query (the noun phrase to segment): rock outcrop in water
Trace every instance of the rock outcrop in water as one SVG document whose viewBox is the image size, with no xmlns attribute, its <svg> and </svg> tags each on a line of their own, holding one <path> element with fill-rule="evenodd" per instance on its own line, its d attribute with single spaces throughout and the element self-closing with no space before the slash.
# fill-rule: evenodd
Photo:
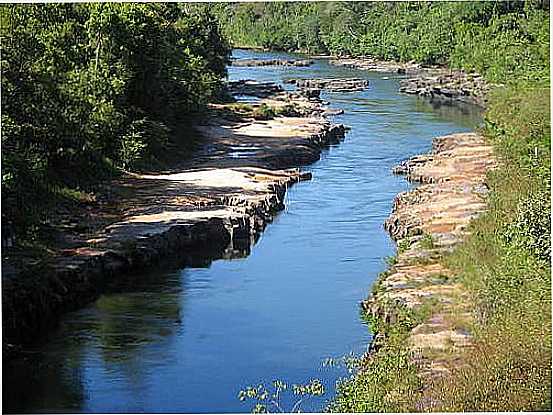
<svg viewBox="0 0 553 415">
<path fill-rule="evenodd" d="M 287 83 L 294 84 L 298 89 L 325 90 L 333 92 L 346 92 L 361 91 L 367 89 L 369 85 L 369 81 L 365 79 L 355 78 L 338 79 L 330 78 L 323 79 L 291 79 L 284 81 Z"/>
<path fill-rule="evenodd" d="M 307 67 L 313 64 L 313 60 L 301 60 L 279 59 L 236 59 L 231 62 L 231 65 L 237 67 L 246 67 L 269 66 L 284 66 L 303 67 Z"/>
<path fill-rule="evenodd" d="M 451 70 L 436 66 L 423 66 L 413 62 L 401 63 L 393 61 L 386 61 L 370 58 L 362 58 L 348 59 L 332 59 L 328 62 L 334 65 L 375 72 L 393 72 L 412 76 L 412 78 L 400 81 L 400 92 L 417 95 L 435 100 L 450 102 L 456 101 L 478 105 L 484 107 L 486 103 L 486 96 L 491 86 L 478 73 L 468 73 L 457 70 Z"/>
<path fill-rule="evenodd" d="M 480 135 L 473 133 L 460 133 L 434 139 L 432 153 L 411 158 L 393 170 L 397 173 L 406 175 L 408 180 L 419 182 L 423 184 L 411 191 L 399 194 L 395 200 L 392 213 L 385 223 L 385 227 L 402 248 L 398 254 L 396 262 L 376 283 L 372 294 L 362 305 L 368 313 L 388 323 L 396 323 L 400 309 L 420 310 L 424 306 L 430 304 L 430 313 L 426 319 L 411 330 L 408 341 L 411 357 L 424 383 L 438 376 L 446 376 L 451 366 L 462 364 L 463 350 L 473 343 L 468 329 L 473 318 L 473 304 L 464 287 L 455 276 L 440 260 L 443 254 L 452 250 L 467 234 L 468 222 L 486 209 L 486 172 L 496 165 L 492 148 Z M 421 398 L 419 410 L 432 410 L 432 402 Z M 372 348 L 378 348 L 385 339 L 382 333 L 377 333 Z"/>
<path fill-rule="evenodd" d="M 486 102 L 486 96 L 490 89 L 490 87 L 481 76 L 475 73 L 466 73 L 462 71 L 439 71 L 433 74 L 423 75 L 400 82 L 400 92 L 417 95 L 439 100 L 452 101 L 459 101 L 484 106 Z"/>
<path fill-rule="evenodd" d="M 241 80 L 228 82 L 228 88 L 230 93 L 235 96 L 238 95 L 247 95 L 254 96 L 260 98 L 266 98 L 279 93 L 283 91 L 282 87 L 272 82 L 263 82 L 263 83 L 252 80 L 246 79 Z"/>
<path fill-rule="evenodd" d="M 342 58 L 330 59 L 329 63 L 333 65 L 356 69 L 378 72 L 390 72 L 402 74 L 412 74 L 420 72 L 422 70 L 427 70 L 422 65 L 412 62 L 403 63 L 389 60 L 381 60 L 369 57 L 363 58 Z"/>
<path fill-rule="evenodd" d="M 301 88 L 294 92 L 286 91 L 280 86 L 270 82 L 259 82 L 252 80 L 239 80 L 241 81 L 230 82 L 228 86 L 231 93 L 244 99 L 252 98 L 250 104 L 257 108 L 263 104 L 268 106 L 279 112 L 289 116 L 310 117 L 310 118 L 323 117 L 342 114 L 343 110 L 327 108 L 325 103 L 320 98 L 321 89 L 312 88 Z M 227 105 L 214 105 L 214 107 L 225 108 Z"/>
<path fill-rule="evenodd" d="M 167 257 L 178 257 L 182 265 L 209 261 L 215 258 L 247 255 L 251 244 L 279 210 L 284 209 L 283 201 L 287 186 L 310 177 L 295 168 L 318 160 L 323 148 L 343 139 L 345 126 L 332 124 L 321 116 L 327 110 L 320 100 L 312 100 L 299 94 L 284 92 L 273 84 L 237 83 L 238 87 L 256 96 L 263 96 L 261 103 L 276 108 L 293 107 L 296 113 L 304 113 L 308 116 L 281 116 L 263 121 L 236 115 L 228 118 L 216 111 L 208 114 L 195 128 L 202 138 L 200 146 L 184 168 L 165 174 L 130 174 L 109 184 L 121 194 L 117 203 L 123 207 L 118 218 L 110 224 L 92 232 L 87 230 L 70 235 L 71 243 L 61 249 L 51 258 L 3 279 L 4 352 L 9 353 L 20 345 L 31 341 L 55 322 L 61 313 L 80 307 L 95 299 L 109 282 L 133 271 L 140 271 Z M 214 110 L 228 110 L 224 105 L 214 106 Z"/>
</svg>

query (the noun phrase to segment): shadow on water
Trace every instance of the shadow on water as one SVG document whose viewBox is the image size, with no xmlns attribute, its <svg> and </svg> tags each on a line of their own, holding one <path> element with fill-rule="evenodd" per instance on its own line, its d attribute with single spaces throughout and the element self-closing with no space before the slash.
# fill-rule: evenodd
<svg viewBox="0 0 553 415">
<path fill-rule="evenodd" d="M 86 386 L 87 371 L 91 364 L 91 348 L 95 353 L 94 360 L 100 360 L 118 371 L 119 380 L 135 387 L 144 381 L 143 350 L 152 344 L 163 344 L 164 339 L 174 334 L 182 321 L 183 300 L 181 296 L 182 286 L 178 273 L 165 271 L 160 279 L 159 271 L 143 275 L 133 281 L 127 280 L 114 285 L 90 307 L 68 314 L 55 331 L 36 348 L 27 350 L 24 357 L 4 366 L 3 399 L 4 410 L 10 412 L 62 412 L 81 411 L 87 396 Z"/>
<path fill-rule="evenodd" d="M 247 257 L 257 240 L 252 240 L 250 245 L 244 243 L 234 247 L 231 245 L 225 249 L 208 249 L 174 259 L 165 260 L 149 272 L 121 277 L 109 283 L 104 293 L 92 306 L 67 314 L 56 329 L 34 347 L 27 349 L 22 357 L 3 365 L 3 408 L 5 413 L 22 413 L 33 412 L 48 413 L 79 412 L 83 410 L 86 400 L 91 398 L 87 392 L 87 368 L 99 362 L 117 372 L 117 382 L 125 382 L 131 389 L 138 390 L 145 385 L 148 374 L 144 364 L 148 353 L 147 348 L 152 345 L 162 349 L 164 342 L 182 328 L 186 296 L 186 283 L 181 272 L 182 268 L 208 269 L 215 259 L 237 259 Z M 91 359 L 91 348 L 95 355 Z"/>
</svg>

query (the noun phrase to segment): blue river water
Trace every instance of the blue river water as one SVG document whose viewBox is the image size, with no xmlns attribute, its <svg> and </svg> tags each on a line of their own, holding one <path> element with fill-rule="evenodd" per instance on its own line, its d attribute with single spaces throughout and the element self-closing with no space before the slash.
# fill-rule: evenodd
<svg viewBox="0 0 553 415">
<path fill-rule="evenodd" d="M 391 168 L 403 159 L 430 150 L 432 137 L 472 129 L 482 121 L 478 109 L 468 106 L 436 106 L 416 97 L 398 93 L 399 75 L 391 73 L 373 73 L 331 66 L 324 59 L 307 68 L 283 67 L 229 68 L 229 78 L 279 82 L 290 77 L 363 77 L 371 82 L 367 91 L 351 93 L 322 93 L 332 108 L 342 108 L 345 113 L 332 119 L 352 127 L 343 142 L 324 151 L 321 160 L 305 168 L 313 173 L 313 180 L 295 185 L 286 194 L 286 207 L 267 228 L 247 258 L 213 261 L 209 267 L 177 269 L 169 267 L 134 276 L 126 288 L 102 295 L 94 304 L 65 316 L 57 329 L 9 373 L 4 372 L 4 410 L 28 412 L 249 412 L 252 405 L 238 401 L 238 391 L 248 386 L 279 379 L 291 384 L 320 378 L 327 390 L 325 395 L 302 406 L 303 411 L 321 411 L 334 393 L 336 380 L 347 374 L 343 368 L 322 366 L 325 358 L 363 353 L 372 337 L 359 315 L 359 302 L 367 295 L 375 278 L 385 269 L 385 258 L 394 254 L 396 248 L 381 226 L 391 210 L 394 195 L 409 188 L 407 181 L 391 174 Z M 235 50 L 235 57 L 287 57 L 291 55 Z"/>
</svg>

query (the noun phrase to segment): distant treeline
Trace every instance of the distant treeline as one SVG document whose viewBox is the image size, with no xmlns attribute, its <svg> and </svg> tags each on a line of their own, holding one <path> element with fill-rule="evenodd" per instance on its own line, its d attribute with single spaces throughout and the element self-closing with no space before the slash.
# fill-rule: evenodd
<svg viewBox="0 0 553 415">
<path fill-rule="evenodd" d="M 329 53 L 335 55 L 366 56 L 403 61 L 415 61 L 427 64 L 447 64 L 452 67 L 475 69 L 494 81 L 503 81 L 512 77 L 543 78 L 549 62 L 548 37 L 549 3 L 542 1 L 503 1 L 496 2 L 287 2 L 218 4 L 210 6 L 221 22 L 223 31 L 235 47 L 261 47 L 273 50 L 296 51 L 311 53 Z M 522 62 L 531 62 L 532 71 L 520 67 Z"/>
<path fill-rule="evenodd" d="M 2 135 L 2 217 L 23 228 L 30 223 L 33 215 L 40 213 L 41 202 L 47 200 L 55 192 L 79 189 L 84 183 L 108 176 L 120 167 L 126 169 L 154 161 L 157 155 L 163 152 L 172 131 L 185 115 L 198 109 L 220 93 L 230 51 L 228 44 L 220 33 L 217 21 L 206 8 L 198 8 L 185 4 L 99 4 L 5 5 L 1 7 Z"/>
</svg>

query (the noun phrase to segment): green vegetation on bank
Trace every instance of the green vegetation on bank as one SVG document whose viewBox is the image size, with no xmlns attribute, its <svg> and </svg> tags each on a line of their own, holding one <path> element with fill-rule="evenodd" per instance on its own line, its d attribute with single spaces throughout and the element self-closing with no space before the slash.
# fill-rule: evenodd
<svg viewBox="0 0 553 415">
<path fill-rule="evenodd" d="M 474 329 L 476 345 L 466 357 L 467 365 L 457 368 L 451 377 L 436 382 L 424 393 L 440 405 L 435 410 L 452 411 L 551 410 L 551 287 L 550 234 L 551 191 L 550 164 L 549 5 L 541 1 L 510 2 L 307 3 L 266 3 L 222 5 L 215 11 L 222 23 L 224 33 L 238 46 L 339 55 L 362 56 L 435 64 L 480 72 L 488 81 L 505 85 L 490 96 L 483 132 L 494 145 L 501 165 L 489 175 L 489 211 L 472 224 L 472 234 L 465 243 L 443 261 L 457 272 L 459 281 L 466 286 L 477 304 L 477 323 Z M 408 358 L 407 333 L 417 320 L 403 317 L 395 327 L 376 322 L 379 331 L 387 335 L 387 343 L 362 364 L 356 376 L 341 383 L 336 398 L 329 408 L 333 411 L 350 412 L 416 411 L 420 396 L 420 385 L 413 373 L 414 368 Z"/>
<path fill-rule="evenodd" d="M 492 81 L 500 82 L 509 77 L 539 79 L 548 78 L 549 58 L 548 40 L 549 34 L 547 3 L 538 1 L 506 1 L 498 2 L 290 2 L 218 4 L 211 7 L 219 19 L 223 30 L 235 47 L 259 47 L 277 50 L 338 55 L 365 56 L 403 61 L 413 60 L 427 64 L 445 64 L 455 68 L 476 69 Z M 531 72 L 519 64 L 521 60 L 532 66 Z"/>
<path fill-rule="evenodd" d="M 551 411 L 551 241 L 550 120 L 550 101 L 549 88 L 529 87 L 522 89 L 516 88 L 498 91 L 492 98 L 487 114 L 486 136 L 494 143 L 502 164 L 500 168 L 489 174 L 490 195 L 488 211 L 471 225 L 472 235 L 464 244 L 444 261 L 459 274 L 459 279 L 475 297 L 479 323 L 475 328 L 477 345 L 466 357 L 467 367 L 457 370 L 452 378 L 432 385 L 432 393 L 442 401 L 442 411 Z"/>
<path fill-rule="evenodd" d="M 99 180 L 111 176 L 118 171 L 150 166 L 162 158 L 186 115 L 197 111 L 220 94 L 230 51 L 228 44 L 220 33 L 217 22 L 207 9 L 194 8 L 184 4 L 102 4 L 87 4 L 5 5 L 1 7 L 2 93 L 2 224 L 11 224 L 21 238 L 31 237 L 33 227 L 49 214 L 48 206 L 65 199 L 80 198 Z M 191 137 L 180 137 L 181 142 L 191 141 Z"/>
<path fill-rule="evenodd" d="M 460 282 L 466 287 L 477 307 L 475 311 L 476 323 L 472 328 L 476 343 L 450 377 L 435 380 L 422 394 L 421 384 L 411 360 L 407 341 L 409 333 L 437 305 L 427 304 L 415 314 L 396 304 L 389 304 L 390 312 L 399 316 L 394 324 L 387 324 L 379 317 L 370 322 L 371 332 L 386 336 L 382 348 L 360 362 L 360 369 L 356 375 L 339 383 L 336 397 L 328 409 L 338 412 L 417 412 L 422 399 L 436 404 L 431 410 L 460 412 L 483 411 L 547 411 L 551 409 L 551 255 L 550 107 L 549 89 L 541 86 L 497 90 L 492 97 L 486 116 L 486 125 L 483 132 L 495 146 L 501 165 L 489 174 L 489 210 L 471 224 L 471 236 L 451 254 L 441 260 L 457 274 L 454 282 Z M 376 281 L 373 291 L 381 289 Z M 422 243 L 432 245 L 429 238 Z M 398 252 L 406 247 L 399 244 Z"/>
</svg>

